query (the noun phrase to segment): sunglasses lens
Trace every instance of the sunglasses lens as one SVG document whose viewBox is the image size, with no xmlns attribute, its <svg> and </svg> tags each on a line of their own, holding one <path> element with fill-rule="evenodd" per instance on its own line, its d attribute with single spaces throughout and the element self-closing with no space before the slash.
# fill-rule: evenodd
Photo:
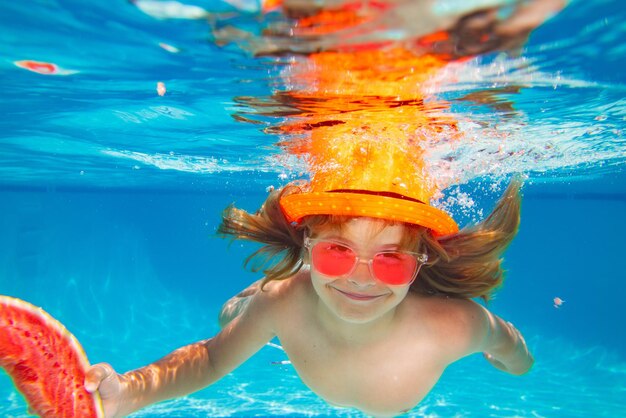
<svg viewBox="0 0 626 418">
<path fill-rule="evenodd" d="M 410 282 L 413 278 L 418 266 L 417 260 L 412 255 L 396 252 L 391 252 L 387 253 L 379 253 L 374 257 L 372 265 L 374 275 L 381 281 L 391 285 L 402 285 Z"/>
<path fill-rule="evenodd" d="M 312 262 L 315 269 L 324 275 L 331 276 L 341 276 L 349 273 L 352 269 L 356 261 L 356 254 L 348 247 L 336 243 L 328 242 L 320 242 L 313 245 L 311 252 Z"/>
</svg>

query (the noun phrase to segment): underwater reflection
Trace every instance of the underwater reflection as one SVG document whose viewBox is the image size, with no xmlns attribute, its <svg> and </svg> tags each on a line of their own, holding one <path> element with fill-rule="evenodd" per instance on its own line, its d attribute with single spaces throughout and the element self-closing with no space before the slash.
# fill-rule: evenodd
<svg viewBox="0 0 626 418">
<path fill-rule="evenodd" d="M 322 51 L 351 51 L 367 49 L 378 49 L 392 45 L 399 45 L 418 54 L 436 54 L 449 59 L 455 59 L 500 50 L 510 51 L 523 45 L 531 31 L 565 6 L 565 0 L 498 1 L 394 0 L 361 1 L 347 0 L 267 0 L 262 3 L 265 16 L 262 22 L 261 37 L 228 22 L 237 18 L 231 14 L 207 14 L 207 18 L 213 23 L 213 34 L 215 42 L 223 44 L 233 42 L 256 55 L 307 54 Z M 229 1 L 242 8 L 244 2 Z"/>
<path fill-rule="evenodd" d="M 232 45 L 253 55 L 271 57 L 277 76 L 269 80 L 275 91 L 269 96 L 241 96 L 234 99 L 239 106 L 233 117 L 238 121 L 266 125 L 265 133 L 279 136 L 278 166 L 284 166 L 291 178 L 335 170 L 348 163 L 348 159 L 321 157 L 319 151 L 338 147 L 349 148 L 356 141 L 369 147 L 390 147 L 392 142 L 403 143 L 434 199 L 441 197 L 441 190 L 485 175 L 499 177 L 527 171 L 529 165 L 568 163 L 561 155 L 560 148 L 544 142 L 530 147 L 527 137 L 515 136 L 523 129 L 525 114 L 514 101 L 528 85 L 519 75 L 536 73 L 531 62 L 522 59 L 493 62 L 495 74 L 512 74 L 511 78 L 499 83 L 488 83 L 490 69 L 477 67 L 478 57 L 504 50 L 509 57 L 518 54 L 532 31 L 564 7 L 563 0 L 525 1 L 459 1 L 410 0 L 349 1 L 265 0 L 258 6 L 246 0 L 229 0 L 235 11 L 212 13 L 178 3 L 149 12 L 158 18 L 169 17 L 205 19 L 210 23 L 212 41 L 223 47 Z M 145 12 L 161 3 L 135 1 Z M 483 83 L 467 83 L 474 72 Z M 352 155 L 353 160 L 364 157 Z"/>
<path fill-rule="evenodd" d="M 284 1 L 281 14 L 268 13 L 259 37 L 218 20 L 213 20 L 213 35 L 219 44 L 235 43 L 256 55 L 289 56 L 278 61 L 281 66 L 279 86 L 270 97 L 236 97 L 236 102 L 242 105 L 234 117 L 242 122 L 260 123 L 272 116 L 277 120 L 265 129 L 266 133 L 280 135 L 279 145 L 285 154 L 295 157 L 305 165 L 314 187 L 319 181 L 327 182 L 331 174 L 339 178 L 349 178 L 349 173 L 361 170 L 375 161 L 397 161 L 401 154 L 408 172 L 417 173 L 415 178 L 398 177 L 398 184 L 424 188 L 417 194 L 427 200 L 441 198 L 443 189 L 463 181 L 458 171 L 453 170 L 448 157 L 429 158 L 433 149 L 452 148 L 465 136 L 449 102 L 437 96 L 438 84 L 455 82 L 441 74 L 448 65 L 461 63 L 479 54 L 502 49 L 510 50 L 522 45 L 532 29 L 564 5 L 559 1 L 538 2 L 483 8 L 450 8 L 451 3 L 426 1 L 325 2 Z M 498 90 L 476 91 L 457 99 L 489 106 L 505 118 L 516 114 L 513 104 L 499 94 L 515 94 L 520 87 L 507 86 Z M 350 189 L 351 185 L 332 183 L 321 188 Z M 501 154 L 501 160 L 512 156 L 510 152 L 497 148 L 491 154 Z M 384 167 L 378 166 L 368 170 L 381 173 Z"/>
<path fill-rule="evenodd" d="M 284 84 L 293 88 L 279 91 L 270 97 L 240 97 L 236 99 L 251 110 L 239 112 L 240 120 L 253 120 L 259 116 L 280 116 L 277 122 L 264 130 L 268 133 L 277 134 L 282 138 L 278 145 L 289 155 L 296 156 L 306 164 L 315 184 L 317 178 L 328 178 L 329 172 L 344 179 L 359 166 L 371 166 L 373 161 L 382 161 L 373 154 L 385 152 L 395 160 L 401 155 L 407 172 L 418 173 L 419 179 L 398 178 L 397 184 L 424 185 L 429 197 L 446 185 L 437 184 L 427 174 L 429 169 L 424 165 L 423 155 L 431 141 L 455 141 L 461 136 L 456 121 L 448 112 L 448 103 L 424 92 L 423 87 L 437 70 L 447 62 L 432 55 L 417 56 L 402 48 L 348 52 L 320 52 L 292 62 L 282 73 Z M 333 188 L 350 188 L 349 185 L 334 184 Z M 369 167 L 380 174 L 384 167 Z"/>
</svg>

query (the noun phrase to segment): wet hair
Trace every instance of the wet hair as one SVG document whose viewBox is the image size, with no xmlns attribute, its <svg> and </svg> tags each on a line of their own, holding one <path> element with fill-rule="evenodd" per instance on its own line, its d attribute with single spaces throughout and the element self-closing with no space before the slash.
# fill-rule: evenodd
<svg viewBox="0 0 626 418">
<path fill-rule="evenodd" d="M 521 180 L 513 179 L 488 217 L 476 224 L 468 226 L 453 234 L 436 238 L 428 229 L 407 223 L 401 244 L 403 248 L 428 254 L 428 261 L 420 270 L 417 278 L 411 286 L 411 291 L 427 294 L 437 294 L 461 298 L 483 298 L 486 302 L 503 281 L 502 255 L 517 232 L 519 226 L 521 200 L 520 196 Z M 252 214 L 231 205 L 223 213 L 218 234 L 265 244 L 246 259 L 244 265 L 255 272 L 262 271 L 265 275 L 262 286 L 271 281 L 288 279 L 296 274 L 305 264 L 304 236 L 324 228 L 339 228 L 350 218 L 345 216 L 319 215 L 305 217 L 298 225 L 286 221 L 279 203 L 283 195 L 300 192 L 301 188 L 294 185 L 288 185 L 283 188 L 272 191 L 257 213 Z"/>
</svg>

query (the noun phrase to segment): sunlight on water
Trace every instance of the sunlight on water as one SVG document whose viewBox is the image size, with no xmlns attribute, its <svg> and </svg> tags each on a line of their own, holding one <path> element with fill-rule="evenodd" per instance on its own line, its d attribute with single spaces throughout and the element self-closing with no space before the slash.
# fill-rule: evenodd
<svg viewBox="0 0 626 418">
<path fill-rule="evenodd" d="M 103 153 L 113 157 L 130 159 L 148 165 L 150 165 L 162 170 L 172 170 L 196 173 L 212 173 L 220 171 L 228 170 L 228 161 L 219 161 L 214 158 L 175 155 L 174 153 L 162 155 L 156 154 L 151 155 L 137 152 L 122 151 L 104 150 Z M 232 171 L 244 171 L 236 167 L 232 167 Z M 140 169 L 140 165 L 136 165 L 132 168 Z"/>
</svg>

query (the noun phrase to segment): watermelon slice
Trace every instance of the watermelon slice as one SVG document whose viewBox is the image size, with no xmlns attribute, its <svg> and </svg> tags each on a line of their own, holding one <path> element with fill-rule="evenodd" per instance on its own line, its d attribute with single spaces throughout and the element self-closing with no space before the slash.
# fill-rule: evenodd
<svg viewBox="0 0 626 418">
<path fill-rule="evenodd" d="M 64 326 L 42 310 L 22 300 L 0 295 L 0 367 L 4 368 L 12 379 L 16 387 L 24 396 L 29 406 L 29 412 L 45 418 L 99 418 L 104 416 L 99 395 L 87 392 L 84 387 L 85 372 L 89 364 L 84 352 L 76 339 Z"/>
</svg>

